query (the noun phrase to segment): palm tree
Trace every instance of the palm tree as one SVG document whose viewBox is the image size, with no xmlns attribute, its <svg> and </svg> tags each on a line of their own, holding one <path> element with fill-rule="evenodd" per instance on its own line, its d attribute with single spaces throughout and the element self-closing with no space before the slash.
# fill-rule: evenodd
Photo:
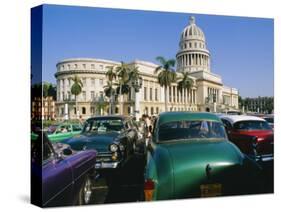
<svg viewBox="0 0 281 212">
<path fill-rule="evenodd" d="M 190 77 L 188 72 L 181 72 L 182 76 L 180 79 L 179 83 L 178 81 L 178 86 L 179 90 L 181 93 L 182 94 L 184 90 L 188 90 L 193 87 L 193 81 Z M 185 99 L 185 111 L 186 109 L 186 105 L 187 99 Z"/>
<path fill-rule="evenodd" d="M 136 110 L 139 110 L 139 99 L 138 97 L 140 89 L 142 86 L 142 79 L 140 75 L 140 73 L 137 66 L 133 65 L 135 66 L 131 66 L 129 73 L 129 77 L 131 88 L 130 86 L 131 93 L 130 91 L 131 96 L 133 92 L 132 92 L 133 90 L 135 94 L 134 109 L 133 111 L 133 107 L 134 106 L 130 105 L 131 109 L 132 107 L 131 112 L 134 111 L 135 111 L 134 114 L 135 118 L 137 115 L 138 114 L 135 114 L 140 112 Z"/>
<path fill-rule="evenodd" d="M 123 95 L 126 93 L 128 93 L 128 89 L 125 89 L 128 87 L 128 83 L 130 79 L 129 76 L 130 69 L 128 65 L 122 61 L 120 65 L 116 67 L 116 73 L 118 77 L 118 85 L 119 85 L 117 89 L 119 90 L 120 98 L 120 114 L 123 114 Z"/>
<path fill-rule="evenodd" d="M 108 81 L 106 86 L 104 86 L 105 90 L 104 89 L 105 94 L 110 100 L 109 109 L 109 113 L 111 114 L 115 113 L 112 111 L 114 111 L 113 106 L 114 106 L 113 102 L 114 98 L 113 99 L 114 95 L 113 97 L 114 91 L 113 86 L 113 82 L 116 78 L 117 76 L 113 66 L 108 66 L 107 69 L 108 69 L 106 73 L 106 77 L 108 78 Z"/>
<path fill-rule="evenodd" d="M 167 87 L 171 85 L 172 83 L 176 81 L 176 74 L 173 68 L 175 65 L 175 60 L 173 59 L 166 60 L 164 57 L 159 56 L 155 59 L 159 61 L 161 65 L 156 68 L 155 71 L 156 75 L 158 72 L 158 81 L 161 87 L 164 87 L 165 99 L 165 111 L 167 111 Z"/>
<path fill-rule="evenodd" d="M 76 111 L 77 119 L 79 119 L 78 101 L 77 97 L 82 91 L 83 84 L 80 78 L 76 75 L 70 79 L 74 82 L 72 86 L 71 87 L 71 92 L 74 96 L 75 94 L 75 99 Z"/>
</svg>

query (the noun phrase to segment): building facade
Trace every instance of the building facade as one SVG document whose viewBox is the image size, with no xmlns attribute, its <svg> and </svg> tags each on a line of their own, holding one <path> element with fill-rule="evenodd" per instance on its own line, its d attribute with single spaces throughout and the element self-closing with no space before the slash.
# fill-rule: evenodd
<svg viewBox="0 0 281 212">
<path fill-rule="evenodd" d="M 31 102 L 31 119 L 34 120 L 53 120 L 56 118 L 55 103 L 53 96 L 48 96 L 46 97 L 34 97 Z"/>
<path fill-rule="evenodd" d="M 238 109 L 238 90 L 230 87 L 224 86 L 220 76 L 211 72 L 210 67 L 210 53 L 207 48 L 204 32 L 195 24 L 195 17 L 190 17 L 189 23 L 183 30 L 180 36 L 179 49 L 176 55 L 176 72 L 179 76 L 181 72 L 188 72 L 193 82 L 193 88 L 180 92 L 177 86 L 177 83 L 173 83 L 167 90 L 168 111 L 201 111 L 222 112 L 235 109 Z M 84 119 L 97 114 L 106 114 L 108 111 L 108 107 L 100 107 L 104 101 L 108 101 L 104 96 L 104 87 L 107 83 L 106 72 L 108 67 L 112 66 L 115 67 L 122 63 L 119 62 L 101 59 L 87 58 L 74 58 L 60 61 L 56 64 L 57 71 L 55 75 L 57 82 L 57 108 L 56 113 L 58 118 L 76 118 L 75 98 L 71 93 L 71 87 L 74 82 L 70 79 L 75 75 L 82 79 L 83 85 L 82 92 L 78 97 L 78 110 Z M 154 115 L 164 111 L 165 106 L 164 99 L 165 97 L 164 88 L 160 86 L 157 80 L 157 75 L 154 71 L 158 65 L 147 61 L 135 60 L 128 64 L 137 67 L 143 80 L 141 90 L 136 93 L 132 88 L 130 93 L 124 97 L 122 110 L 119 109 L 120 105 L 116 105 L 116 113 L 123 111 L 124 114 L 135 114 L 138 118 L 142 114 Z"/>
</svg>

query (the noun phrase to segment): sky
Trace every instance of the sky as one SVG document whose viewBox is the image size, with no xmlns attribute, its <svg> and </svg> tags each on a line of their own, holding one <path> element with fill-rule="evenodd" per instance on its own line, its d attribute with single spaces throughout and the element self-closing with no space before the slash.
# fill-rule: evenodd
<svg viewBox="0 0 281 212">
<path fill-rule="evenodd" d="M 196 25 L 202 29 L 205 35 L 207 47 L 211 55 L 211 72 L 221 75 L 224 85 L 239 89 L 239 94 L 243 97 L 273 96 L 274 70 L 274 19 L 208 15 L 197 14 L 114 9 L 49 5 L 43 5 L 43 34 L 42 53 L 43 81 L 55 83 L 56 64 L 61 60 L 69 58 L 96 58 L 117 61 L 131 62 L 136 59 L 157 63 L 156 56 L 163 56 L 168 59 L 175 59 L 181 33 L 188 24 L 189 17 L 193 15 L 196 20 Z"/>
</svg>

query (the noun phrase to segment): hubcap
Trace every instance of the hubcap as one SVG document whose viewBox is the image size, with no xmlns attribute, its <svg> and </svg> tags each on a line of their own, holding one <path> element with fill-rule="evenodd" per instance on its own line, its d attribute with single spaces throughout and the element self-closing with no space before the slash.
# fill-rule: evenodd
<svg viewBox="0 0 281 212">
<path fill-rule="evenodd" d="M 91 180 L 88 178 L 85 183 L 84 190 L 84 201 L 87 205 L 90 201 L 91 195 L 92 195 Z"/>
</svg>

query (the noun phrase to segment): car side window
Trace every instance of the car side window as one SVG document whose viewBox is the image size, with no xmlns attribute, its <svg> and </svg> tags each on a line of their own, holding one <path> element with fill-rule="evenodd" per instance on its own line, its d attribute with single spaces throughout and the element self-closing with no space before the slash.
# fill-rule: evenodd
<svg viewBox="0 0 281 212">
<path fill-rule="evenodd" d="M 83 128 L 79 125 L 72 125 L 72 128 L 74 132 L 81 131 L 82 129 Z"/>
</svg>

